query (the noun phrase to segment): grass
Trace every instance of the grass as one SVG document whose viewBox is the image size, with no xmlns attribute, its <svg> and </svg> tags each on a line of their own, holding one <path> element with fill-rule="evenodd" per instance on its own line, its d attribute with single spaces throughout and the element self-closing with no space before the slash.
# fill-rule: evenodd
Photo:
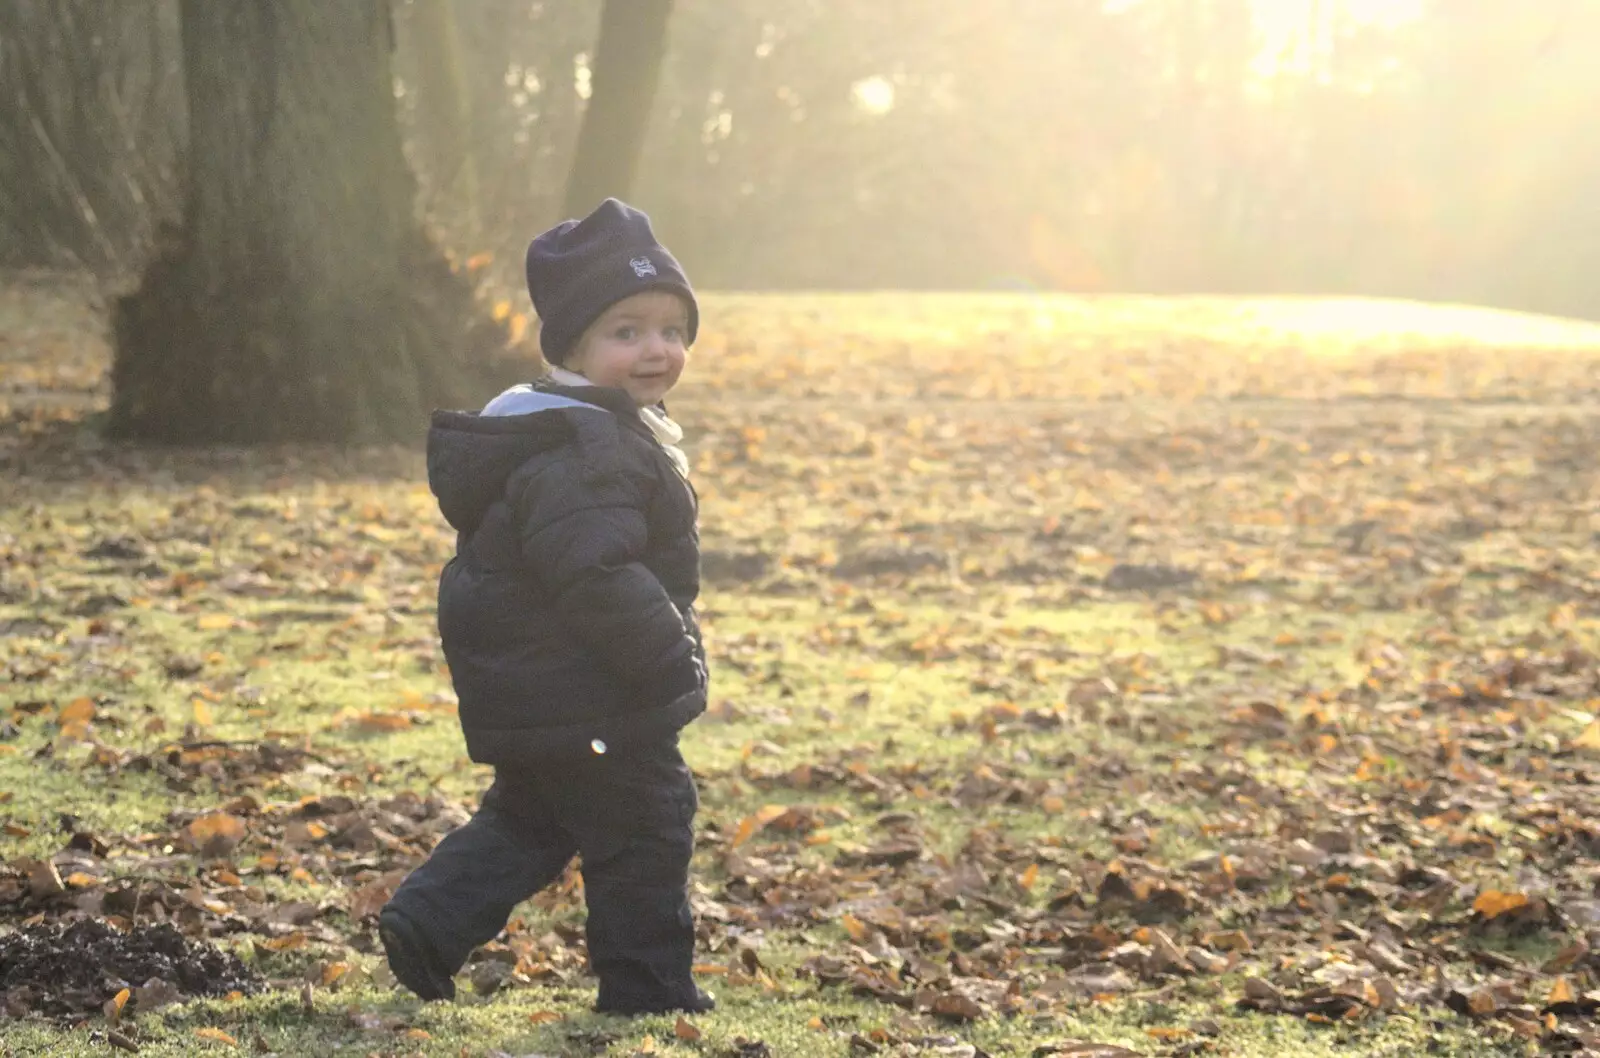
<svg viewBox="0 0 1600 1058">
<path fill-rule="evenodd" d="M 570 885 L 528 905 L 503 944 L 526 973 L 492 995 L 422 1006 L 391 987 L 359 899 L 406 867 L 486 786 L 487 771 L 466 762 L 432 622 L 432 584 L 451 547 L 412 452 L 115 450 L 73 424 L 104 398 L 104 354 L 89 318 L 38 289 L 0 297 L 0 321 L 28 320 L 0 360 L 31 365 L 0 443 L 13 493 L 0 515 L 0 737 L 0 857 L 15 867 L 89 831 L 111 846 L 61 900 L 0 902 L 3 920 L 61 916 L 117 878 L 159 877 L 227 906 L 188 921 L 274 982 L 262 996 L 190 1001 L 133 1018 L 141 1054 L 751 1054 L 756 1039 L 781 1056 L 903 1052 L 1025 1054 L 1081 1039 L 1155 1055 L 1527 1054 L 1515 1007 L 1541 1008 L 1559 978 L 1581 992 L 1593 968 L 1542 968 L 1581 928 L 1472 910 L 1488 888 L 1545 897 L 1580 922 L 1593 871 L 1568 852 L 1597 806 L 1581 782 L 1598 624 L 1592 580 L 1595 333 L 1577 325 L 1421 306 L 1287 300 L 759 295 L 707 298 L 708 330 L 674 413 L 689 426 L 709 566 L 755 555 L 758 572 L 710 579 L 703 616 L 716 677 L 711 711 L 685 735 L 704 803 L 695 879 L 707 979 L 721 1006 L 681 1031 L 672 1020 L 594 1016 L 580 948 L 560 935 L 581 922 L 581 894 Z M 1392 973 L 1401 1001 L 1329 1018 L 1241 1009 L 1245 978 L 1265 977 L 1291 998 L 1374 975 L 1343 922 L 1394 941 L 1411 969 Z M 402 794 L 435 804 L 397 848 L 347 847 L 303 829 L 308 801 L 374 821 Z M 72 1026 L 28 1018 L 0 1022 L 0 1054 L 102 1055 L 106 1025 L 98 1015 Z M 1252 947 L 1222 973 L 1162 971 L 1152 927 L 1187 952 L 1216 951 L 1218 933 L 1246 932 Z M 1119 871 L 1134 884 L 1182 888 L 1183 912 L 1145 922 L 1142 902 L 1118 912 L 1104 889 Z M 1503 986 L 1495 1016 L 1462 1017 L 1428 994 L 1430 965 L 1465 990 Z M 186 834 L 197 814 L 237 812 L 246 836 L 221 856 L 201 855 Z M 1072 976 L 1092 929 L 1127 987 L 1081 989 Z M 1014 999 L 985 994 L 975 1017 L 931 1014 L 929 996 L 1007 981 Z M 1445 871 L 1456 888 L 1433 907 L 1396 881 L 1408 867 Z M 293 934 L 265 916 L 294 900 L 318 909 L 282 953 L 259 944 Z M 1180 569 L 1182 583 L 1144 590 L 1114 586 L 1134 566 Z M 895 840 L 917 846 L 914 863 L 873 867 L 869 854 Z M 1543 1043 L 1589 1031 L 1584 1016 L 1562 1013 Z M 906 1007 L 872 998 L 861 982 L 883 972 Z M 1352 857 L 1315 860 L 1329 834 L 1349 837 Z M 856 979 L 829 984 L 828 958 Z M 47 348 L 73 369 L 35 364 Z"/>
</svg>

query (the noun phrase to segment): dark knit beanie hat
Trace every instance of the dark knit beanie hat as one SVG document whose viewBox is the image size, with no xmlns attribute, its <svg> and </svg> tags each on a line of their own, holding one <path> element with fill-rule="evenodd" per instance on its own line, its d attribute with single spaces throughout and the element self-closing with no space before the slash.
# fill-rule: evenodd
<svg viewBox="0 0 1600 1058">
<path fill-rule="evenodd" d="M 541 346 L 546 361 L 561 365 L 587 327 L 613 304 L 632 295 L 651 289 L 666 290 L 684 299 L 688 309 L 686 346 L 694 342 L 699 322 L 697 302 L 681 265 L 654 237 L 647 214 L 610 197 L 582 220 L 566 220 L 533 239 L 526 254 L 526 274 L 529 293 L 541 323 Z"/>
</svg>

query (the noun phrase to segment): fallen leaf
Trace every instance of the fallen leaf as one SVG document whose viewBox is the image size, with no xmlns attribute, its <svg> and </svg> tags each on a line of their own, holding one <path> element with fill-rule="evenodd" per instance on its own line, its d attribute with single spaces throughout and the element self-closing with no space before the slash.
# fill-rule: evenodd
<svg viewBox="0 0 1600 1058">
<path fill-rule="evenodd" d="M 935 997 L 932 1002 L 931 1011 L 934 1015 L 951 1020 L 966 1021 L 976 1020 L 984 1015 L 983 1007 L 973 998 L 954 992 L 945 992 Z"/>
<path fill-rule="evenodd" d="M 185 835 L 191 847 L 201 855 L 210 858 L 221 858 L 231 853 L 246 836 L 247 828 L 243 819 L 225 812 L 213 812 L 198 817 L 185 828 Z"/>
<path fill-rule="evenodd" d="M 72 725 L 84 725 L 92 721 L 96 712 L 96 707 L 92 699 L 88 697 L 80 697 L 63 706 L 59 712 L 57 720 L 60 726 L 65 727 Z"/>
<path fill-rule="evenodd" d="M 124 1008 L 131 995 L 131 989 L 125 987 L 104 1004 L 103 1011 L 111 1028 L 115 1028 L 119 1023 Z"/>
<path fill-rule="evenodd" d="M 1588 724 L 1579 735 L 1573 738 L 1571 742 L 1572 747 L 1578 749 L 1600 750 L 1600 719 L 1596 719 Z"/>
<path fill-rule="evenodd" d="M 1529 899 L 1526 894 L 1518 892 L 1507 893 L 1496 890 L 1487 890 L 1479 895 L 1473 905 L 1473 910 L 1487 919 L 1493 919 L 1508 912 L 1528 905 Z"/>
<path fill-rule="evenodd" d="M 29 890 L 36 899 L 47 899 L 66 891 L 66 887 L 54 862 L 50 860 L 19 861 L 27 873 Z"/>
</svg>

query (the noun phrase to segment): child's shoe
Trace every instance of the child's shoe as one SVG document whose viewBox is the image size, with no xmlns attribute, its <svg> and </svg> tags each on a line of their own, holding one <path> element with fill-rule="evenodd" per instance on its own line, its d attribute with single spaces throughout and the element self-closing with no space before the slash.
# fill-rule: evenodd
<svg viewBox="0 0 1600 1058">
<path fill-rule="evenodd" d="M 380 915 L 379 935 L 385 950 L 389 967 L 399 982 L 423 1000 L 454 1000 L 456 986 L 451 976 L 438 969 L 432 949 L 410 921 L 396 911 L 384 910 Z"/>
</svg>

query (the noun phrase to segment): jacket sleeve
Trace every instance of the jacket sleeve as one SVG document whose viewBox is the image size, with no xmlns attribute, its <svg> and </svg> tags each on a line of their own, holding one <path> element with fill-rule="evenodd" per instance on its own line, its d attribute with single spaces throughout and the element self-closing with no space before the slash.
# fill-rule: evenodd
<svg viewBox="0 0 1600 1058">
<path fill-rule="evenodd" d="M 641 563 L 648 537 L 645 500 L 619 470 L 594 481 L 575 460 L 556 459 L 531 469 L 514 496 L 523 558 L 552 597 L 560 620 L 582 644 L 604 660 L 626 682 L 637 686 L 652 700 L 664 703 L 704 687 L 704 671 L 683 616 L 653 573 Z"/>
</svg>

